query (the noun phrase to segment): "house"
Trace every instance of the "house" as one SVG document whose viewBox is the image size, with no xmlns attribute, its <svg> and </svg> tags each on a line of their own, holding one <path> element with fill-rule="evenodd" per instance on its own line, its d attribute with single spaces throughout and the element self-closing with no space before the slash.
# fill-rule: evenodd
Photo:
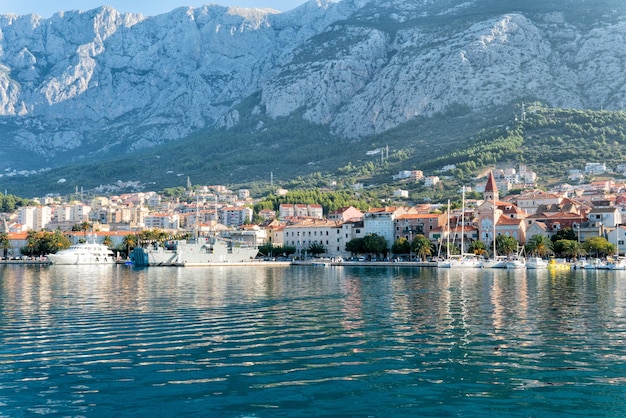
<svg viewBox="0 0 626 418">
<path fill-rule="evenodd" d="M 328 219 L 331 220 L 345 222 L 352 220 L 363 220 L 363 213 L 358 209 L 352 206 L 348 207 L 343 207 L 336 210 L 328 214 Z"/>
<path fill-rule="evenodd" d="M 605 227 L 615 227 L 622 223 L 621 213 L 619 209 L 615 207 L 601 207 L 599 208 L 593 208 L 587 216 L 587 220 L 593 224 L 597 225 L 601 225 Z"/>
<path fill-rule="evenodd" d="M 440 179 L 438 176 L 429 176 L 424 179 L 424 183 L 426 187 L 431 187 L 439 183 Z"/>
<path fill-rule="evenodd" d="M 395 232 L 394 234 L 395 226 L 394 220 L 399 216 L 408 212 L 407 208 L 403 207 L 387 207 L 383 208 L 372 208 L 365 213 L 363 218 L 366 235 L 371 234 L 375 234 L 383 237 L 387 242 L 389 250 L 394 242 Z"/>
<path fill-rule="evenodd" d="M 587 174 L 601 174 L 607 171 L 605 163 L 586 163 L 584 171 Z"/>
<path fill-rule="evenodd" d="M 283 239 L 284 245 L 292 246 L 296 248 L 296 255 L 302 257 L 306 257 L 308 249 L 311 245 L 316 244 L 322 245 L 325 249 L 324 255 L 332 257 L 340 257 L 345 251 L 345 245 L 341 246 L 336 244 L 342 241 L 342 224 L 339 222 L 326 220 L 310 219 L 306 219 L 299 222 L 285 226 L 283 230 Z"/>
<path fill-rule="evenodd" d="M 404 238 L 410 241 L 417 235 L 422 235 L 429 236 L 430 231 L 437 230 L 446 224 L 446 214 L 418 214 L 409 213 L 398 216 L 394 220 L 394 242 L 400 238 Z"/>
<path fill-rule="evenodd" d="M 563 197 L 552 193 L 546 193 L 542 191 L 533 191 L 529 193 L 523 193 L 517 196 L 515 196 L 510 200 L 519 208 L 529 215 L 532 215 L 536 213 L 539 207 L 547 205 L 558 205 L 563 201 Z"/>
</svg>

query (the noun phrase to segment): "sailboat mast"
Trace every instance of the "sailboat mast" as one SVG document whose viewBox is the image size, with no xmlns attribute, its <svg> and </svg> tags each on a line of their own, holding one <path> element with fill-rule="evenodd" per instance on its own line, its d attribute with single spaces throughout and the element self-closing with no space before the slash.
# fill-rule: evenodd
<svg viewBox="0 0 626 418">
<path fill-rule="evenodd" d="M 465 186 L 463 186 L 462 189 L 462 204 L 461 225 L 461 256 L 463 256 L 464 252 L 464 233 L 465 213 Z"/>
<path fill-rule="evenodd" d="M 493 257 L 495 260 L 497 256 L 496 243 L 496 208 L 495 199 L 494 197 L 493 204 Z"/>
<path fill-rule="evenodd" d="M 450 236 L 449 238 L 450 230 L 450 201 L 448 198 L 447 207 L 447 212 L 446 233 L 446 238 L 447 242 L 446 249 L 446 254 L 448 260 L 450 257 Z"/>
</svg>

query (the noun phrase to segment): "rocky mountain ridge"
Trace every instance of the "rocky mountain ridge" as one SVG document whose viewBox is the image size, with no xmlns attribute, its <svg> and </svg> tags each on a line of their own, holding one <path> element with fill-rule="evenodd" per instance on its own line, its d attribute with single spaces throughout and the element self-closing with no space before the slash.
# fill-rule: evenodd
<svg viewBox="0 0 626 418">
<path fill-rule="evenodd" d="M 15 150 L 23 150 L 34 158 L 23 162 L 33 168 L 113 154 L 132 152 L 182 138 L 200 129 L 231 129 L 247 118 L 298 116 L 316 124 L 328 126 L 338 142 L 382 133 L 417 117 L 430 117 L 442 112 L 477 112 L 516 100 L 535 99 L 561 107 L 620 109 L 626 97 L 626 24 L 624 7 L 605 0 L 609 6 L 590 24 L 579 24 L 567 8 L 586 3 L 572 0 L 557 6 L 531 4 L 526 12 L 513 2 L 508 8 L 489 0 L 478 0 L 461 3 L 449 0 L 342 0 L 313 0 L 289 12 L 205 6 L 200 8 L 180 8 L 156 17 L 120 13 L 108 6 L 85 12 L 61 12 L 46 20 L 37 16 L 0 16 L 0 138 L 5 150 L 0 152 L 0 169 L 15 165 Z M 251 111 L 239 105 L 255 96 Z"/>
</svg>

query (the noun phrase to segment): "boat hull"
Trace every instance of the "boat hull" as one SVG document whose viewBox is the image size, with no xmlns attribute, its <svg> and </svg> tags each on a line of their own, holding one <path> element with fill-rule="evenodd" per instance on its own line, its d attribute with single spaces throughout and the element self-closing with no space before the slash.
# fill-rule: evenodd
<svg viewBox="0 0 626 418">
<path fill-rule="evenodd" d="M 47 257 L 51 264 L 60 265 L 101 265 L 114 264 L 116 260 L 112 251 L 108 249 L 105 245 L 92 243 L 82 243 L 80 244 L 73 245 L 68 249 L 59 251 L 58 253 L 52 254 L 48 254 Z"/>
<path fill-rule="evenodd" d="M 206 266 L 240 264 L 253 262 L 258 253 L 258 249 L 253 247 L 230 245 L 224 241 L 218 240 L 201 239 L 196 242 L 188 242 L 183 240 L 172 242 L 169 248 L 157 246 L 150 246 L 146 248 L 138 247 L 133 250 L 132 259 L 133 263 L 137 266 Z"/>
</svg>

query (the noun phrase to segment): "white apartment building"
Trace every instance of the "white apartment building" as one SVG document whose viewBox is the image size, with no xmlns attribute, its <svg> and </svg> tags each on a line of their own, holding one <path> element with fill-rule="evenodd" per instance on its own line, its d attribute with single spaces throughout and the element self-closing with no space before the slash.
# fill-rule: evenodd
<svg viewBox="0 0 626 418">
<path fill-rule="evenodd" d="M 220 210 L 220 217 L 221 223 L 229 227 L 233 227 L 240 226 L 246 223 L 252 221 L 253 211 L 250 207 L 225 207 Z"/>
<path fill-rule="evenodd" d="M 52 219 L 52 211 L 50 207 L 46 206 L 38 206 L 36 207 L 23 207 L 18 210 L 18 222 L 26 226 L 28 230 L 32 230 L 39 231 L 45 229 Z"/>
<path fill-rule="evenodd" d="M 144 224 L 145 228 L 150 229 L 170 229 L 175 230 L 179 229 L 180 225 L 180 219 L 178 214 L 151 214 L 153 215 L 146 216 L 144 220 Z"/>
</svg>

